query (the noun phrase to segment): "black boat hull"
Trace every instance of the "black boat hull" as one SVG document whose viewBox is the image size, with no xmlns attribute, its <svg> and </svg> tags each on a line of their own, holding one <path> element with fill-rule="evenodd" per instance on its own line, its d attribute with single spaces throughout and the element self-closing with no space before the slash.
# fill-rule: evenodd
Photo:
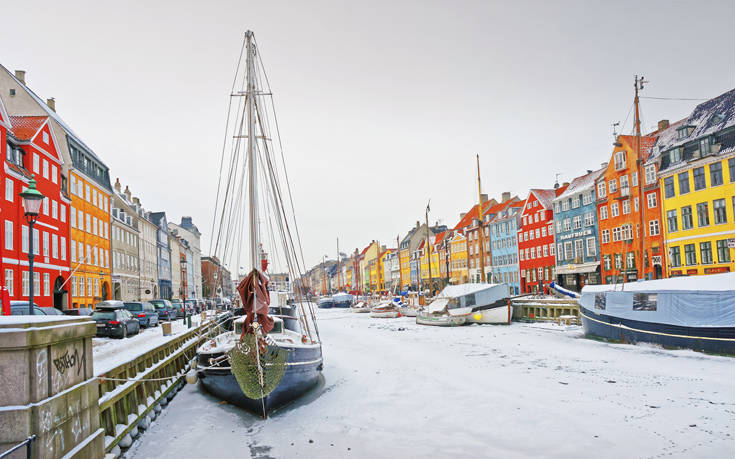
<svg viewBox="0 0 735 459">
<path fill-rule="evenodd" d="M 580 306 L 582 324 L 586 335 L 601 338 L 629 343 L 646 342 L 658 344 L 668 347 L 683 348 L 715 353 L 728 354 L 735 354 L 735 327 L 689 327 L 658 323 L 631 320 L 603 314 L 599 314 Z"/>
<path fill-rule="evenodd" d="M 209 364 L 205 361 L 214 356 L 206 354 L 198 355 L 199 367 L 204 369 L 198 371 L 199 379 L 207 391 L 219 398 L 257 414 L 262 415 L 264 407 L 266 413 L 294 401 L 316 385 L 322 369 L 322 362 L 321 349 L 317 346 L 304 348 L 300 347 L 283 349 L 290 349 L 289 364 L 280 383 L 272 392 L 263 398 L 253 399 L 247 397 L 242 391 L 235 377 L 228 368 L 205 368 Z"/>
</svg>

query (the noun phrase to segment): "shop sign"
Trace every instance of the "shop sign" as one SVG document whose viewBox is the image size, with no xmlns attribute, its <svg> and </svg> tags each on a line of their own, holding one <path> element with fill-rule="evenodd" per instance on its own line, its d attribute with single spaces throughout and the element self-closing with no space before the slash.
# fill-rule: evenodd
<svg viewBox="0 0 735 459">
<path fill-rule="evenodd" d="M 735 238 L 731 238 L 729 239 L 728 240 L 728 248 L 735 248 Z"/>
<path fill-rule="evenodd" d="M 704 270 L 705 274 L 710 274 L 725 273 L 730 271 L 729 267 L 714 267 L 710 268 L 705 268 Z"/>
<path fill-rule="evenodd" d="M 658 265 L 661 266 L 662 264 L 662 259 L 661 255 L 655 255 L 651 257 L 653 266 L 654 265 Z"/>
<path fill-rule="evenodd" d="M 576 238 L 581 237 L 587 236 L 592 234 L 592 230 L 588 228 L 588 229 L 583 230 L 572 233 L 570 233 L 559 236 L 559 240 L 562 241 L 568 239 Z"/>
<path fill-rule="evenodd" d="M 695 267 L 694 269 L 687 269 L 687 272 L 686 270 L 687 275 L 697 275 L 698 271 Z"/>
</svg>

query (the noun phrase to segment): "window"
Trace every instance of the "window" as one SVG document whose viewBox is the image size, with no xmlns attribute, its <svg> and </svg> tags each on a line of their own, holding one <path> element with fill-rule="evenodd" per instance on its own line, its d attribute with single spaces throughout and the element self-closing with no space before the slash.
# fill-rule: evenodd
<svg viewBox="0 0 735 459">
<path fill-rule="evenodd" d="M 14 198 L 14 187 L 13 182 L 10 178 L 6 178 L 5 185 L 5 197 L 7 201 L 13 202 Z"/>
<path fill-rule="evenodd" d="M 719 161 L 709 165 L 710 175 L 710 187 L 718 186 L 723 184 L 722 163 Z"/>
<path fill-rule="evenodd" d="M 619 151 L 614 153 L 614 157 L 615 169 L 617 171 L 626 168 L 626 152 L 624 151 Z"/>
<path fill-rule="evenodd" d="M 53 219 L 58 219 L 58 203 L 54 200 L 52 200 L 51 204 L 51 208 L 52 210 L 51 215 Z"/>
<path fill-rule="evenodd" d="M 577 239 L 574 241 L 575 249 L 575 257 L 579 259 L 580 259 L 581 262 L 584 255 L 584 240 L 580 238 L 581 239 Z"/>
<path fill-rule="evenodd" d="M 13 248 L 13 222 L 9 220 L 5 220 L 5 249 L 12 250 Z"/>
<path fill-rule="evenodd" d="M 588 212 L 584 214 L 584 226 L 586 227 L 595 225 L 594 224 L 594 213 L 592 212 Z"/>
<path fill-rule="evenodd" d="M 571 229 L 571 219 L 567 218 L 563 220 L 563 227 L 564 231 L 570 231 Z"/>
<path fill-rule="evenodd" d="M 704 189 L 706 186 L 705 178 L 704 167 L 693 168 L 694 187 L 695 191 Z"/>
<path fill-rule="evenodd" d="M 542 227 L 541 229 L 542 237 L 546 237 L 547 236 L 547 232 L 546 227 Z M 128 243 L 130 243 L 129 240 Z M 129 233 L 128 234 L 129 236 Z"/>
<path fill-rule="evenodd" d="M 681 209 L 681 222 L 682 230 L 687 230 L 693 228 L 693 219 L 691 206 L 686 206 Z"/>
<path fill-rule="evenodd" d="M 52 257 L 57 259 L 59 258 L 58 253 L 58 235 L 54 234 L 53 234 L 51 239 L 52 243 L 51 255 Z"/>
<path fill-rule="evenodd" d="M 613 179 L 608 182 L 608 187 L 611 194 L 616 192 L 617 190 L 617 180 L 615 179 Z"/>
<path fill-rule="evenodd" d="M 683 172 L 678 174 L 679 188 L 679 194 L 685 194 L 690 192 L 690 188 L 688 171 Z"/>
<path fill-rule="evenodd" d="M 43 287 L 45 297 L 50 295 L 50 277 L 49 273 L 44 273 L 43 276 Z"/>
<path fill-rule="evenodd" d="M 76 249 L 76 245 L 73 240 L 70 246 L 71 252 L 71 260 L 72 262 L 76 262 L 77 260 Z"/>
<path fill-rule="evenodd" d="M 624 215 L 631 213 L 630 212 L 630 201 L 631 200 L 627 199 L 622 202 L 622 209 Z"/>
<path fill-rule="evenodd" d="M 570 208 L 570 203 L 568 199 L 566 199 L 562 202 L 561 209 L 562 207 L 562 211 L 568 211 Z"/>
<path fill-rule="evenodd" d="M 602 243 L 609 243 L 610 241 L 610 230 L 606 229 L 604 230 L 603 230 L 601 234 L 602 236 Z"/>
<path fill-rule="evenodd" d="M 29 230 L 27 226 L 22 226 L 22 252 L 24 253 L 28 253 L 29 249 Z"/>
<path fill-rule="evenodd" d="M 40 273 L 36 272 L 34 272 L 33 280 L 33 284 L 34 294 L 40 296 L 41 292 L 41 287 L 40 283 L 41 283 Z"/>
<path fill-rule="evenodd" d="M 728 159 L 730 183 L 735 182 L 735 157 Z"/>
<path fill-rule="evenodd" d="M 651 193 L 647 194 L 647 205 L 649 209 L 654 208 L 657 206 L 657 197 L 655 191 Z"/>
<path fill-rule="evenodd" d="M 606 188 L 605 183 L 604 181 L 597 183 L 597 192 L 598 198 L 604 198 L 606 195 Z"/>
<path fill-rule="evenodd" d="M 57 184 L 58 182 L 58 170 L 56 166 L 52 164 L 51 169 L 51 179 L 54 184 Z"/>
<path fill-rule="evenodd" d="M 45 159 L 43 159 L 42 164 L 42 174 L 45 179 L 50 179 L 49 166 L 49 164 L 47 160 Z"/>
<path fill-rule="evenodd" d="M 614 228 L 613 229 L 613 242 L 617 242 L 621 240 L 621 229 L 620 227 L 616 227 Z"/>
<path fill-rule="evenodd" d="M 608 271 L 612 269 L 612 265 L 610 255 L 604 255 L 603 257 L 604 269 Z"/>
<path fill-rule="evenodd" d="M 61 260 L 66 260 L 66 238 L 62 236 L 60 239 L 61 243 L 60 245 L 61 257 L 60 255 Z"/>
<path fill-rule="evenodd" d="M 558 246 L 558 260 L 560 261 L 564 260 L 564 256 L 563 247 L 561 243 L 559 243 Z"/>
<path fill-rule="evenodd" d="M 85 184 L 85 199 L 86 201 L 90 201 L 91 197 L 91 189 L 89 184 Z"/>
<path fill-rule="evenodd" d="M 33 251 L 35 255 L 40 255 L 40 241 L 39 230 L 35 229 L 33 229 L 33 235 L 32 233 L 33 242 L 34 248 L 33 246 Z"/>
<path fill-rule="evenodd" d="M 698 227 L 709 226 L 708 202 L 697 203 Z"/>
<path fill-rule="evenodd" d="M 672 267 L 680 267 L 681 265 L 681 260 L 680 247 L 678 246 L 674 246 L 676 247 L 671 247 L 669 253 L 670 262 Z"/>
<path fill-rule="evenodd" d="M 674 183 L 674 181 L 673 177 L 666 177 L 664 180 L 664 186 L 665 196 L 666 198 L 670 198 L 675 196 Z"/>
<path fill-rule="evenodd" d="M 638 172 L 636 171 L 631 174 L 631 178 L 632 186 L 638 186 Z"/>
<path fill-rule="evenodd" d="M 659 221 L 657 220 L 652 220 L 650 221 L 649 222 L 649 236 L 656 236 L 660 234 Z"/>
<path fill-rule="evenodd" d="M 12 298 L 14 295 L 14 283 L 13 281 L 14 273 L 12 269 L 5 269 L 5 285 L 8 291 L 8 295 Z"/>
<path fill-rule="evenodd" d="M 34 152 L 33 157 L 33 162 L 32 169 L 33 167 L 33 172 L 37 174 L 39 173 L 40 165 L 40 158 L 38 154 Z"/>
<path fill-rule="evenodd" d="M 89 214 L 85 214 L 86 219 L 85 217 L 86 222 L 85 229 L 86 232 L 92 232 L 91 217 L 91 215 Z"/>
<path fill-rule="evenodd" d="M 678 148 L 674 148 L 668 152 L 669 160 L 671 164 L 675 164 L 681 161 L 681 153 L 680 148 L 676 147 Z"/>
<path fill-rule="evenodd" d="M 615 269 L 619 269 L 618 270 L 622 269 L 623 265 L 623 259 L 622 255 L 623 254 L 617 253 L 614 255 L 615 259 Z"/>
<path fill-rule="evenodd" d="M 656 179 L 656 173 L 655 166 L 654 164 L 650 164 L 645 167 L 645 183 L 648 185 L 655 183 Z"/>
<path fill-rule="evenodd" d="M 720 240 L 716 242 L 717 247 L 718 261 L 720 263 L 730 263 L 730 250 L 728 247 L 728 240 Z"/>
<path fill-rule="evenodd" d="M 668 231 L 671 232 L 676 232 L 678 229 L 677 212 L 674 208 L 674 210 L 671 210 L 667 211 L 667 215 Z"/>
<path fill-rule="evenodd" d="M 576 229 L 581 229 L 582 227 L 582 216 L 580 215 L 578 215 L 573 218 L 573 227 L 576 231 Z"/>
<path fill-rule="evenodd" d="M 531 259 L 535 259 L 536 257 L 536 249 L 537 248 L 533 247 L 531 249 Z"/>
<path fill-rule="evenodd" d="M 22 274 L 22 296 L 29 296 L 30 292 L 29 276 L 29 272 L 27 271 L 23 271 Z"/>
<path fill-rule="evenodd" d="M 611 213 L 612 217 L 617 217 L 619 214 L 619 207 L 617 202 L 615 202 L 611 204 Z"/>
<path fill-rule="evenodd" d="M 588 205 L 592 203 L 594 198 L 593 197 L 593 193 L 594 192 L 590 191 L 589 192 L 585 192 L 582 196 L 582 204 L 584 205 Z"/>
<path fill-rule="evenodd" d="M 44 215 L 49 216 L 49 198 L 45 196 L 42 202 L 43 203 L 42 207 L 42 211 Z"/>
<path fill-rule="evenodd" d="M 581 196 L 577 195 L 572 198 L 572 199 L 571 207 L 574 209 L 578 208 L 580 205 L 580 197 Z"/>
<path fill-rule="evenodd" d="M 727 215 L 726 208 L 725 199 L 718 199 L 713 201 L 713 209 L 715 224 L 720 224 L 727 223 Z"/>
<path fill-rule="evenodd" d="M 586 253 L 587 257 L 596 257 L 597 253 L 596 242 L 594 237 L 590 237 L 586 239 Z"/>
<path fill-rule="evenodd" d="M 549 246 L 545 245 L 543 247 L 543 256 L 546 257 L 548 256 L 548 247 Z"/>
<path fill-rule="evenodd" d="M 685 261 L 686 265 L 690 266 L 692 265 L 696 265 L 696 252 L 695 245 L 693 244 L 687 244 L 684 246 L 685 254 Z"/>
<path fill-rule="evenodd" d="M 621 191 L 624 191 L 629 193 L 629 183 L 627 173 L 626 175 L 622 175 L 620 178 L 620 185 Z"/>
<path fill-rule="evenodd" d="M 555 213 L 559 213 L 560 211 L 560 204 L 561 203 L 558 202 L 554 203 L 554 211 Z"/>
<path fill-rule="evenodd" d="M 66 208 L 63 204 L 59 206 L 60 208 L 60 218 L 61 222 L 66 222 Z"/>
<path fill-rule="evenodd" d="M 712 251 L 711 242 L 707 241 L 708 242 L 700 242 L 700 259 L 702 264 L 713 264 Z"/>
<path fill-rule="evenodd" d="M 92 278 L 88 278 L 86 279 L 87 285 L 86 287 L 87 291 L 87 295 L 89 296 L 93 296 Z"/>
<path fill-rule="evenodd" d="M 635 253 L 631 251 L 632 252 L 628 252 L 627 257 L 627 268 L 630 269 L 635 269 Z"/>
<path fill-rule="evenodd" d="M 50 250 L 49 233 L 47 232 L 43 232 L 43 256 L 48 258 Z"/>
<path fill-rule="evenodd" d="M 600 209 L 600 220 L 604 220 L 608 218 L 607 206 L 601 206 Z"/>
</svg>

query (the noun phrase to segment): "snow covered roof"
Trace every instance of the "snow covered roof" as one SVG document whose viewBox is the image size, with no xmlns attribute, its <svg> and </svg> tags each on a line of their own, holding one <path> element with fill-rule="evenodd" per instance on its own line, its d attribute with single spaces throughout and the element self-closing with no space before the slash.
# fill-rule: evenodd
<svg viewBox="0 0 735 459">
<path fill-rule="evenodd" d="M 660 291 L 729 291 L 735 293 L 735 272 L 729 273 L 715 274 L 703 276 L 690 276 L 619 284 L 595 285 L 586 285 L 582 290 L 583 293 L 589 293 L 615 291 L 641 292 Z"/>
<path fill-rule="evenodd" d="M 598 170 L 593 171 L 572 180 L 567 189 L 554 199 L 554 201 L 564 199 L 593 188 L 596 180 L 605 170 L 607 168 L 602 168 Z"/>
<path fill-rule="evenodd" d="M 37 134 L 48 119 L 48 116 L 9 116 L 12 127 L 12 134 L 18 139 L 24 141 L 32 140 Z"/>
<path fill-rule="evenodd" d="M 452 285 L 448 285 L 440 292 L 439 297 L 450 298 L 458 297 L 475 293 L 493 288 L 499 284 L 475 283 L 464 283 L 466 284 Z"/>
<path fill-rule="evenodd" d="M 553 189 L 530 189 L 529 197 L 532 193 L 546 210 L 551 209 L 552 204 L 553 200 L 556 196 L 557 190 Z"/>
</svg>

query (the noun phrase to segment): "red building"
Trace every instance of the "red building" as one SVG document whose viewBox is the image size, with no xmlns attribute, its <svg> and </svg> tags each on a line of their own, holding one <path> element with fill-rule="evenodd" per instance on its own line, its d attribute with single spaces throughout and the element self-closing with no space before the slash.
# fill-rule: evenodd
<svg viewBox="0 0 735 459">
<path fill-rule="evenodd" d="M 65 193 L 66 181 L 62 173 L 63 160 L 56 143 L 53 130 L 46 116 L 8 116 L 0 102 L 0 147 L 5 162 L 1 177 L 4 189 L 0 214 L 4 222 L 4 230 L 2 244 L 2 279 L 9 292 L 11 300 L 28 300 L 30 288 L 34 288 L 34 302 L 41 307 L 52 306 L 62 309 L 68 308 L 68 285 L 63 285 L 70 274 L 70 230 L 68 217 L 71 200 Z M 28 185 L 31 178 L 35 178 L 37 189 L 46 197 L 31 235 L 24 214 L 24 209 L 19 195 Z M 33 280 L 29 278 L 28 257 L 30 238 L 32 236 L 35 256 Z"/>
<path fill-rule="evenodd" d="M 518 231 L 519 267 L 521 278 L 521 293 L 543 293 L 544 285 L 552 281 L 555 277 L 555 249 L 553 211 L 553 199 L 565 191 L 568 185 L 564 183 L 564 186 L 553 189 L 531 189 L 521 215 L 521 225 Z"/>
</svg>

